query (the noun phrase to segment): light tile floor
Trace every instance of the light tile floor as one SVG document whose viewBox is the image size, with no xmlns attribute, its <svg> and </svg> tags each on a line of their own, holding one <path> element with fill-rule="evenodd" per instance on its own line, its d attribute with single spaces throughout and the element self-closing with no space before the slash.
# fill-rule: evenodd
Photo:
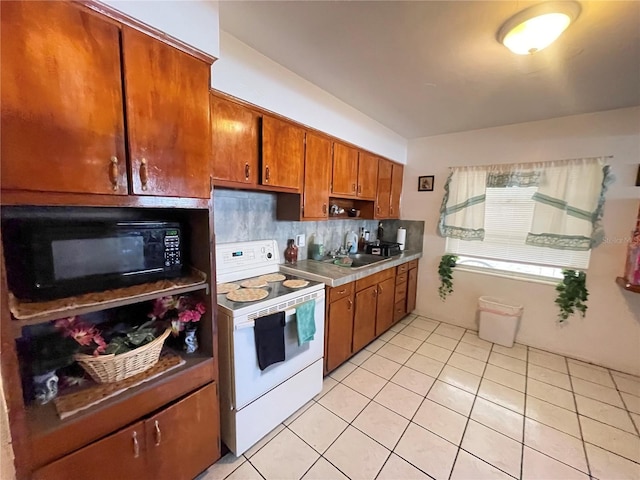
<svg viewBox="0 0 640 480">
<path fill-rule="evenodd" d="M 201 476 L 200 480 L 245 479 L 423 479 L 464 480 L 513 478 L 547 480 L 593 479 L 604 480 L 640 479 L 640 378 L 518 344 L 509 349 L 479 339 L 476 332 L 410 315 L 324 379 L 323 391 L 241 457 L 228 454 Z"/>
</svg>

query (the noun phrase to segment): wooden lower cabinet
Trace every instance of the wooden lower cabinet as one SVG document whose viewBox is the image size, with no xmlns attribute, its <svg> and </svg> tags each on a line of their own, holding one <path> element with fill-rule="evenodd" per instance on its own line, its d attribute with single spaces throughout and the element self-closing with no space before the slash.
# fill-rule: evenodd
<svg viewBox="0 0 640 480">
<path fill-rule="evenodd" d="M 408 272 L 407 288 L 406 307 L 406 313 L 410 313 L 415 310 L 416 305 L 417 289 L 418 260 L 413 260 L 415 261 L 410 262 L 410 268 Z"/>
<path fill-rule="evenodd" d="M 353 299 L 353 283 L 347 286 L 330 289 L 334 291 L 345 290 L 346 295 L 334 301 L 331 301 L 331 295 L 328 295 L 329 301 L 327 311 L 325 361 L 325 372 L 330 372 L 336 368 L 350 357 L 352 353 L 353 320 L 354 316 Z"/>
<path fill-rule="evenodd" d="M 376 337 L 376 330 L 377 290 L 377 285 L 374 285 L 356 293 L 355 298 L 355 310 L 353 326 L 353 353 L 362 349 Z"/>
<path fill-rule="evenodd" d="M 192 479 L 218 459 L 220 454 L 218 396 L 216 383 L 211 383 L 148 419 L 136 423 L 49 464 L 33 473 L 33 480 L 82 480 L 89 478 L 96 480 L 127 479 L 136 480 L 147 478 L 173 480 Z"/>
<path fill-rule="evenodd" d="M 417 286 L 417 260 L 400 265 L 396 268 L 391 268 L 339 287 L 327 289 L 327 303 L 325 329 L 325 375 L 335 369 L 387 330 L 394 324 L 415 308 L 415 302 Z"/>
<path fill-rule="evenodd" d="M 393 321 L 395 290 L 395 277 L 392 277 L 380 282 L 377 287 L 378 288 L 377 303 L 375 336 L 379 336 L 392 326 Z"/>
</svg>

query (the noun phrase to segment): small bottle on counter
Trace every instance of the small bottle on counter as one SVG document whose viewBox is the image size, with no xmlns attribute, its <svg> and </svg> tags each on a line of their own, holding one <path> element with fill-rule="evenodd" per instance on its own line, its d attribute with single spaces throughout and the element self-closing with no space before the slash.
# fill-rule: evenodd
<svg viewBox="0 0 640 480">
<path fill-rule="evenodd" d="M 382 222 L 379 222 L 377 230 L 377 240 L 381 242 L 382 241 L 383 241 L 384 232 L 384 228 L 382 224 Z"/>
<path fill-rule="evenodd" d="M 359 236 L 358 241 L 358 251 L 363 252 L 365 249 L 365 231 L 364 227 L 361 227 Z"/>
<path fill-rule="evenodd" d="M 285 262 L 291 264 L 296 263 L 298 255 L 298 248 L 295 244 L 294 239 L 287 239 L 287 247 L 284 252 Z"/>
</svg>

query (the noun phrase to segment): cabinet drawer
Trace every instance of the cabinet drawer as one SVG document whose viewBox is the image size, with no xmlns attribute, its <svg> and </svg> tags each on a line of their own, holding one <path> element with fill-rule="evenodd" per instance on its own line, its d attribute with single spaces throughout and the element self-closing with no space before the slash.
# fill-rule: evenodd
<svg viewBox="0 0 640 480">
<path fill-rule="evenodd" d="M 407 272 L 409 268 L 409 263 L 404 263 L 406 264 L 399 265 L 396 270 L 397 275 L 399 275 Z"/>
<path fill-rule="evenodd" d="M 418 259 L 417 259 L 410 261 L 408 264 L 408 268 L 410 269 L 417 268 L 418 266 Z"/>
<path fill-rule="evenodd" d="M 345 297 L 352 296 L 354 289 L 354 282 L 352 282 L 338 287 L 330 288 L 328 293 L 329 303 L 331 303 Z"/>
<path fill-rule="evenodd" d="M 401 285 L 397 285 L 395 289 L 395 302 L 398 302 L 405 299 L 406 298 L 407 288 L 407 284 L 405 283 Z"/>
<path fill-rule="evenodd" d="M 396 285 L 399 285 L 407 282 L 408 275 L 407 273 L 403 273 L 396 276 Z"/>
<path fill-rule="evenodd" d="M 398 321 L 405 316 L 406 313 L 405 304 L 404 300 L 396 303 L 395 302 L 394 309 L 394 322 Z"/>
<path fill-rule="evenodd" d="M 395 276 L 395 268 L 390 268 L 377 273 L 366 277 L 356 281 L 356 292 L 361 291 L 373 285 L 375 285 Z"/>
</svg>

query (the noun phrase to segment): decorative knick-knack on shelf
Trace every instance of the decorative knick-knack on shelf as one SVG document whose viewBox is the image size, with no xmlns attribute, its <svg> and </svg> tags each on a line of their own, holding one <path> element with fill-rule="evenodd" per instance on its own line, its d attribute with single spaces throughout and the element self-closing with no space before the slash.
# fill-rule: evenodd
<svg viewBox="0 0 640 480">
<path fill-rule="evenodd" d="M 54 370 L 45 373 L 33 376 L 33 380 L 34 396 L 35 400 L 38 404 L 43 405 L 54 399 L 58 393 L 58 382 L 59 378 Z"/>
<path fill-rule="evenodd" d="M 193 354 L 198 350 L 199 346 L 197 338 L 197 329 L 196 325 L 187 325 L 185 329 L 184 349 L 187 354 Z"/>
</svg>

